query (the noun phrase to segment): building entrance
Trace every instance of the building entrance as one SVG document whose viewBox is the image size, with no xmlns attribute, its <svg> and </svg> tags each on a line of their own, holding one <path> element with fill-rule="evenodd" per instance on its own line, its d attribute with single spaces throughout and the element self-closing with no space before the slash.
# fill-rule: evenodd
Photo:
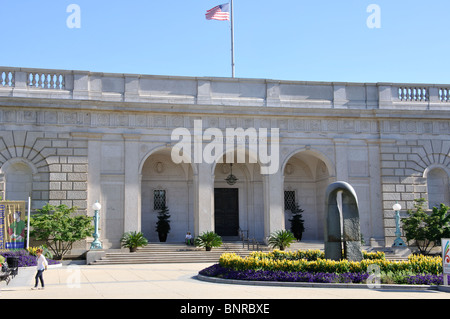
<svg viewBox="0 0 450 319">
<path fill-rule="evenodd" d="M 239 211 L 238 188 L 214 188 L 215 224 L 215 231 L 218 235 L 223 236 L 237 236 L 239 227 Z"/>
</svg>

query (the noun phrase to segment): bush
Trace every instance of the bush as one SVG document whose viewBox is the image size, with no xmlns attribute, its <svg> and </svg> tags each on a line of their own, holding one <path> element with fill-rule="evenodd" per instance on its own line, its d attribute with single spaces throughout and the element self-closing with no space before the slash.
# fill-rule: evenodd
<svg viewBox="0 0 450 319">
<path fill-rule="evenodd" d="M 278 248 L 283 251 L 285 248 L 290 246 L 290 244 L 296 241 L 296 239 L 292 232 L 291 232 L 287 230 L 280 230 L 271 234 L 269 238 L 268 243 L 271 247 L 276 248 Z"/>
<path fill-rule="evenodd" d="M 138 232 L 134 231 L 132 232 L 127 232 L 123 234 L 120 240 L 121 244 L 121 246 L 125 248 L 129 248 L 130 252 L 134 252 L 136 251 L 138 247 L 140 247 L 144 246 L 148 244 L 148 241 L 144 236 L 142 232 Z"/>
<path fill-rule="evenodd" d="M 72 249 L 72 245 L 77 241 L 82 240 L 91 235 L 94 230 L 92 223 L 92 217 L 84 215 L 76 215 L 77 207 L 69 207 L 65 205 L 54 206 L 54 205 L 47 204 L 29 219 L 32 230 L 29 235 L 39 241 L 45 241 L 46 245 L 52 252 L 57 260 L 63 259 L 64 255 Z"/>
<path fill-rule="evenodd" d="M 209 231 L 203 233 L 195 239 L 195 243 L 194 241 L 195 246 L 199 247 L 203 247 L 207 250 L 205 251 L 210 251 L 212 247 L 220 247 L 222 244 L 222 238 L 217 234 L 211 231 Z"/>
<path fill-rule="evenodd" d="M 302 210 L 296 202 L 295 205 L 291 210 L 292 214 L 292 218 L 288 220 L 291 222 L 291 231 L 295 237 L 298 241 L 301 241 L 303 232 L 305 231 L 304 222 L 302 214 L 304 212 L 303 208 Z"/>
<path fill-rule="evenodd" d="M 424 210 L 425 198 L 414 199 L 415 203 L 414 206 L 416 210 L 407 210 L 408 217 L 403 219 L 402 220 L 403 229 L 405 233 L 408 243 L 412 240 L 417 246 L 421 254 L 429 254 L 432 248 L 439 244 L 441 238 L 450 237 L 450 220 L 449 207 L 441 203 L 439 208 L 433 207 L 431 214 L 429 214 Z"/>
</svg>

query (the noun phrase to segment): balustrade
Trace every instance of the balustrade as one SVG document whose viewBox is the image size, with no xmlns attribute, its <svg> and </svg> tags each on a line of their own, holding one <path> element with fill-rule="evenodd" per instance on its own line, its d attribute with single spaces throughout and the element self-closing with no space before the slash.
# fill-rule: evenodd
<svg viewBox="0 0 450 319">
<path fill-rule="evenodd" d="M 428 88 L 424 87 L 399 87 L 398 90 L 398 98 L 402 101 L 411 101 L 424 102 L 429 100 L 429 95 Z"/>
<path fill-rule="evenodd" d="M 64 89 L 65 85 L 64 78 L 64 74 L 53 73 L 31 72 L 29 72 L 27 77 L 28 81 L 28 87 L 47 89 Z"/>
<path fill-rule="evenodd" d="M 0 86 L 5 87 L 14 87 L 14 72 L 10 71 L 0 71 Z"/>
<path fill-rule="evenodd" d="M 442 102 L 450 102 L 450 88 L 440 88 L 439 91 L 439 100 Z"/>
<path fill-rule="evenodd" d="M 221 103 L 233 105 L 256 105 L 296 107 L 316 105 L 322 107 L 341 106 L 375 108 L 391 108 L 395 103 L 397 108 L 401 105 L 417 104 L 414 107 L 439 107 L 438 103 L 450 103 L 450 85 L 400 84 L 381 83 L 377 84 L 345 83 L 304 82 L 260 80 L 235 79 L 225 80 L 218 78 L 165 77 L 148 75 L 118 74 L 104 74 L 85 71 L 57 70 L 5 67 L 0 67 L 0 88 L 5 96 L 26 96 L 29 89 L 34 98 L 41 94 L 47 98 L 100 99 L 121 101 L 171 103 L 175 101 L 185 104 L 195 103 L 204 104 L 211 103 L 213 98 Z M 248 92 L 248 96 L 242 97 L 236 93 L 241 90 Z M 54 95 L 48 95 L 53 93 L 47 90 L 61 91 Z M 161 92 L 157 92 L 157 88 L 161 88 Z"/>
</svg>

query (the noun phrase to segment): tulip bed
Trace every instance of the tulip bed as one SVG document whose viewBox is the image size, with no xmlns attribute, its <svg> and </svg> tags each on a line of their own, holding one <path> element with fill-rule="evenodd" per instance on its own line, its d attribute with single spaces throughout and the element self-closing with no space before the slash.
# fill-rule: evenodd
<svg viewBox="0 0 450 319">
<path fill-rule="evenodd" d="M 266 281 L 309 282 L 342 283 L 365 283 L 369 277 L 371 269 L 377 269 L 379 273 L 374 273 L 381 278 L 382 283 L 409 284 L 423 284 L 430 285 L 443 284 L 442 265 L 442 260 L 440 256 L 436 257 L 412 255 L 405 261 L 388 261 L 383 252 L 371 253 L 363 252 L 364 259 L 360 262 L 354 262 L 346 260 L 335 261 L 324 259 L 324 254 L 319 250 L 312 250 L 289 252 L 275 250 L 271 252 L 253 252 L 249 257 L 243 258 L 233 253 L 225 253 L 220 258 L 219 263 L 200 271 L 200 275 L 230 279 Z"/>
</svg>

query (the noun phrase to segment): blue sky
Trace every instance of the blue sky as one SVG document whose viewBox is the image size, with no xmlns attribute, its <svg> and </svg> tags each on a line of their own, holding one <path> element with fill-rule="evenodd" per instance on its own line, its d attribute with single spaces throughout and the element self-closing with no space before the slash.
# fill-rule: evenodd
<svg viewBox="0 0 450 319">
<path fill-rule="evenodd" d="M 234 0 L 236 77 L 307 81 L 374 82 L 449 83 L 450 67 L 449 59 L 450 1 L 446 0 L 354 0 L 328 1 L 284 0 L 272 1 Z M 0 17 L 2 45 L 0 51 L 0 65 L 6 66 L 85 70 L 91 71 L 166 75 L 231 77 L 230 54 L 230 22 L 206 20 L 204 15 L 207 10 L 228 0 L 161 1 L 147 0 L 111 1 L 97 0 L 0 0 Z M 81 28 L 68 28 L 66 21 L 70 14 L 65 11 L 70 4 L 78 4 L 81 10 Z M 366 22 L 371 13 L 366 12 L 369 4 L 376 4 L 381 10 L 381 28 L 369 28 Z"/>
</svg>

